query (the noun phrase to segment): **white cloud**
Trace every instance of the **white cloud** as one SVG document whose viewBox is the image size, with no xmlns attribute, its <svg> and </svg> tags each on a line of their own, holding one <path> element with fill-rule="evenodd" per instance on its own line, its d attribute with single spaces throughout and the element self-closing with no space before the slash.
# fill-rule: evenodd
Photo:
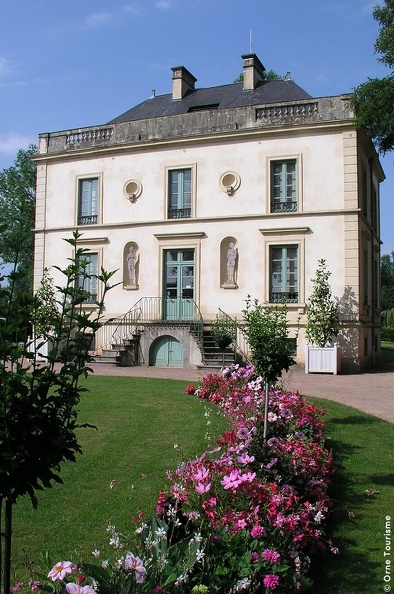
<svg viewBox="0 0 394 594">
<path fill-rule="evenodd" d="M 13 64 L 11 61 L 1 56 L 0 57 L 0 77 L 6 75 L 11 72 Z"/>
<path fill-rule="evenodd" d="M 100 27 L 109 23 L 112 19 L 111 15 L 108 13 L 101 12 L 99 13 L 94 13 L 88 16 L 85 20 L 85 26 L 89 28 L 95 28 Z"/>
<path fill-rule="evenodd" d="M 33 138 L 26 136 L 11 133 L 9 134 L 0 136 L 0 153 L 7 156 L 11 156 L 16 155 L 19 149 L 27 149 L 30 144 L 37 144 L 37 138 Z"/>
<path fill-rule="evenodd" d="M 135 4 L 126 4 L 122 6 L 122 10 L 124 10 L 124 11 L 135 15 L 139 15 L 141 11 L 139 7 Z"/>
<path fill-rule="evenodd" d="M 158 0 L 160 1 L 156 2 L 156 8 L 160 9 L 169 10 L 174 6 L 174 3 L 172 1 L 164 0 Z"/>
</svg>

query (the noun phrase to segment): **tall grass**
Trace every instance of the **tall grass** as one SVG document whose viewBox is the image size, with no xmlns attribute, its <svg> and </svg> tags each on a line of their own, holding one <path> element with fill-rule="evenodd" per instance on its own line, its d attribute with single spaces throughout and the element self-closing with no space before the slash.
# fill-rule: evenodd
<svg viewBox="0 0 394 594">
<path fill-rule="evenodd" d="M 194 397 L 184 395 L 185 382 L 168 380 L 94 376 L 85 381 L 90 391 L 84 395 L 80 407 L 80 421 L 94 423 L 98 429 L 80 429 L 80 440 L 84 453 L 75 464 L 65 464 L 62 473 L 64 483 L 39 494 L 39 508 L 33 511 L 28 500 L 21 500 L 15 507 L 13 566 L 16 580 L 25 579 L 24 559 L 38 560 L 42 551 L 48 550 L 53 560 L 66 559 L 78 560 L 80 555 L 90 561 L 92 551 L 107 543 L 106 525 L 111 521 L 121 532 L 132 529 L 131 517 L 141 509 L 153 514 L 157 492 L 165 486 L 165 469 L 174 468 L 182 461 L 205 451 L 207 444 L 205 437 L 207 429 L 204 405 Z M 336 403 L 316 398 L 312 400 L 326 408 L 327 446 L 333 449 L 336 467 L 332 492 L 334 508 L 329 527 L 335 544 L 340 550 L 339 556 L 322 557 L 314 572 L 315 585 L 310 594 L 372 594 L 383 590 L 385 516 L 394 513 L 394 486 L 393 461 L 394 425 Z M 215 435 L 224 428 L 225 422 L 212 407 L 210 417 L 215 427 L 211 430 Z M 348 518 L 348 510 L 355 514 L 353 521 Z"/>
</svg>

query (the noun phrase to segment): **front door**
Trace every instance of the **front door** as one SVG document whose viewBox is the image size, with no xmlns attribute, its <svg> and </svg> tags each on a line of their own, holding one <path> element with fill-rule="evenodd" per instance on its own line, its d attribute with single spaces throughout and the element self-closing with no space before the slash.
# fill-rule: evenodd
<svg viewBox="0 0 394 594">
<path fill-rule="evenodd" d="M 165 320 L 191 320 L 194 316 L 194 249 L 181 249 L 179 250 L 165 250 L 164 259 L 164 305 L 163 310 Z"/>
</svg>

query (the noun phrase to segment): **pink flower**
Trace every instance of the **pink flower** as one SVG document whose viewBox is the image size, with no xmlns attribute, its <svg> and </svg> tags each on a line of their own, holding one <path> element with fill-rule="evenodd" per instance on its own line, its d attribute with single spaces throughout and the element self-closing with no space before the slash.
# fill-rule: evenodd
<svg viewBox="0 0 394 594">
<path fill-rule="evenodd" d="M 95 590 L 94 590 L 89 586 L 88 585 L 82 586 L 72 583 L 68 583 L 66 586 L 66 591 L 70 594 L 96 594 Z"/>
<path fill-rule="evenodd" d="M 230 489 L 234 490 L 242 483 L 242 479 L 240 477 L 240 472 L 239 470 L 235 470 L 231 472 L 229 476 L 226 475 L 221 482 L 222 486 L 223 484 L 224 489 Z"/>
<path fill-rule="evenodd" d="M 256 477 L 256 473 L 254 472 L 248 472 L 241 475 L 241 479 L 245 482 L 253 482 L 253 481 Z"/>
<path fill-rule="evenodd" d="M 128 552 L 125 558 L 125 567 L 128 569 L 134 570 L 136 575 L 135 574 L 136 583 L 143 583 L 146 577 L 147 573 L 146 569 L 143 565 L 142 561 L 139 557 L 135 556 L 130 552 Z"/>
<path fill-rule="evenodd" d="M 211 487 L 211 483 L 209 481 L 208 483 L 198 482 L 195 487 L 196 492 L 201 494 L 205 493 L 209 491 Z"/>
<path fill-rule="evenodd" d="M 199 481 L 203 481 L 208 478 L 209 474 L 209 470 L 204 467 L 202 467 L 198 469 L 198 470 L 193 476 L 194 480 Z"/>
<path fill-rule="evenodd" d="M 71 562 L 65 561 L 60 561 L 54 566 L 48 574 L 48 577 L 52 579 L 52 581 L 63 580 L 67 574 L 71 574 L 77 569 L 75 565 Z"/>
<path fill-rule="evenodd" d="M 255 457 L 254 456 L 250 456 L 246 453 L 242 454 L 243 455 L 238 456 L 237 460 L 239 464 L 248 464 L 254 461 L 255 459 Z"/>
<path fill-rule="evenodd" d="M 279 578 L 277 575 L 273 574 L 269 574 L 267 575 L 266 575 L 263 581 L 264 586 L 268 589 L 273 590 L 278 586 L 279 582 Z"/>
</svg>

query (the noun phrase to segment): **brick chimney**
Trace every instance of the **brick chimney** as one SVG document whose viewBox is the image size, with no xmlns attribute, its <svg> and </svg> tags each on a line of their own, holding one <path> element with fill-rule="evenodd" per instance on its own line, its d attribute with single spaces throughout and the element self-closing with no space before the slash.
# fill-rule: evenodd
<svg viewBox="0 0 394 594">
<path fill-rule="evenodd" d="M 256 54 L 247 54 L 241 56 L 243 60 L 243 90 L 252 90 L 256 87 L 257 83 L 263 80 L 265 68 L 259 59 Z"/>
<path fill-rule="evenodd" d="M 182 99 L 189 90 L 194 90 L 197 79 L 183 66 L 172 67 L 173 74 L 172 79 L 172 100 L 178 100 Z"/>
</svg>

